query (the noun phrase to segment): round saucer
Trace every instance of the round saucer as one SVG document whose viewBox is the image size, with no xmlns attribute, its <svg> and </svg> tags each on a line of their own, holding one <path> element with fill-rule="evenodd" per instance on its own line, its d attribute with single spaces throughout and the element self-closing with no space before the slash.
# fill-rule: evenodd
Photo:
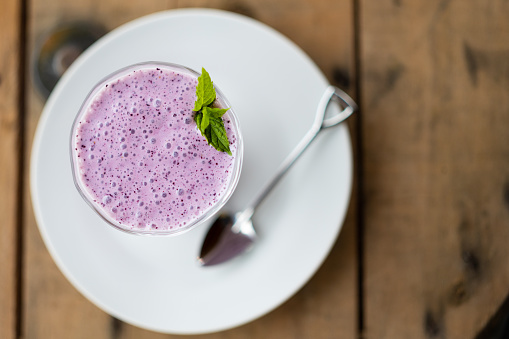
<svg viewBox="0 0 509 339">
<path fill-rule="evenodd" d="M 48 249 L 61 271 L 82 294 L 103 310 L 128 323 L 155 331 L 179 334 L 194 334 L 220 331 L 252 321 L 277 307 L 299 290 L 312 276 L 327 256 L 339 233 L 347 210 L 352 182 L 352 153 L 349 133 L 345 125 L 324 131 L 260 207 L 253 220 L 261 237 L 252 251 L 223 265 L 205 268 L 199 266 L 196 259 L 208 224 L 176 237 L 139 237 L 122 233 L 111 228 L 83 201 L 73 184 L 69 154 L 69 135 L 73 120 L 88 92 L 103 77 L 124 66 L 143 61 L 162 61 L 178 63 L 196 69 L 206 68 L 237 112 L 244 137 L 245 150 L 243 171 L 236 191 L 226 208 L 240 210 L 265 182 L 311 126 L 317 105 L 328 83 L 316 65 L 297 47 L 280 33 L 250 18 L 218 10 L 186 9 L 158 13 L 135 20 L 107 34 L 81 55 L 64 75 L 49 98 L 41 117 L 34 141 L 31 168 L 31 188 L 34 210 L 40 231 Z"/>
</svg>

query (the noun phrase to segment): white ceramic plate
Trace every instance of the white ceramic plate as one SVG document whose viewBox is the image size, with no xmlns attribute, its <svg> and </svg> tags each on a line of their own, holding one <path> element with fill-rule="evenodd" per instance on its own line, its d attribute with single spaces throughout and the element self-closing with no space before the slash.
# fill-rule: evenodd
<svg viewBox="0 0 509 339">
<path fill-rule="evenodd" d="M 239 210 L 270 176 L 311 125 L 319 99 L 328 84 L 319 69 L 300 49 L 276 31 L 252 19 L 223 11 L 187 9 L 157 13 L 131 22 L 111 32 L 85 52 L 71 67 L 58 84 L 48 101 L 40 120 L 33 147 L 31 174 L 32 196 L 36 218 L 44 241 L 59 268 L 78 290 L 101 309 L 122 320 L 144 328 L 167 333 L 192 334 L 220 331 L 246 323 L 274 309 L 298 291 L 310 278 L 325 259 L 336 239 L 344 219 L 350 195 L 352 172 L 351 144 L 347 128 L 343 125 L 324 131 L 259 209 L 254 219 L 261 238 L 250 253 L 220 266 L 207 268 L 198 267 L 196 258 L 208 224 L 176 237 L 141 237 L 125 234 L 109 227 L 82 199 L 73 184 L 69 156 L 69 138 L 72 122 L 89 90 L 106 75 L 124 66 L 143 61 L 164 61 L 182 64 L 197 70 L 204 66 L 237 111 L 245 141 L 245 160 L 239 187 L 227 207 Z"/>
</svg>

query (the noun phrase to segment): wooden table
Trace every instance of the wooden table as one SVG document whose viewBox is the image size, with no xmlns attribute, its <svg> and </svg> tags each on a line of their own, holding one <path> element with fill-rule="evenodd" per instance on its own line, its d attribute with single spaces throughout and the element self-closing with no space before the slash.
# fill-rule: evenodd
<svg viewBox="0 0 509 339">
<path fill-rule="evenodd" d="M 109 29 L 148 13 L 180 7 L 213 7 L 249 15 L 279 30 L 307 52 L 331 81 L 349 92 L 360 104 L 360 112 L 349 123 L 355 147 L 356 175 L 354 193 L 342 233 L 330 256 L 312 280 L 296 295 L 273 312 L 240 328 L 199 338 L 491 338 L 490 332 L 507 310 L 497 313 L 509 291 L 509 2 L 504 0 L 210 0 L 74 0 L 1 0 L 0 5 L 0 211 L 2 217 L 0 243 L 0 338 L 153 338 L 174 337 L 142 330 L 110 317 L 79 294 L 60 273 L 43 244 L 35 222 L 30 201 L 28 173 L 32 139 L 44 102 L 33 86 L 30 70 L 35 45 L 39 38 L 60 24 L 80 20 L 97 21 Z"/>
</svg>

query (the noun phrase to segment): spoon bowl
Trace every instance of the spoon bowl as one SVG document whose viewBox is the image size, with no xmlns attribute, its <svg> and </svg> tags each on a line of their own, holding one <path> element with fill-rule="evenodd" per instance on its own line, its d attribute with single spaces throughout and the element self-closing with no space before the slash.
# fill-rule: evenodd
<svg viewBox="0 0 509 339">
<path fill-rule="evenodd" d="M 357 105 L 345 92 L 333 86 L 329 86 L 325 91 L 318 105 L 314 122 L 309 131 L 283 162 L 272 178 L 243 211 L 233 214 L 224 212 L 213 222 L 203 242 L 198 261 L 203 266 L 211 266 L 223 263 L 232 259 L 252 248 L 255 241 L 258 237 L 252 222 L 252 216 L 259 205 L 271 191 L 322 130 L 338 125 L 346 119 L 357 110 Z M 338 114 L 330 116 L 325 115 L 331 102 L 337 103 L 342 109 Z"/>
<path fill-rule="evenodd" d="M 234 215 L 226 213 L 222 213 L 214 222 L 210 228 L 204 240 L 198 261 L 204 266 L 210 266 L 219 264 L 229 260 L 237 256 L 250 249 L 257 237 L 251 218 L 238 223 L 238 214 Z"/>
</svg>

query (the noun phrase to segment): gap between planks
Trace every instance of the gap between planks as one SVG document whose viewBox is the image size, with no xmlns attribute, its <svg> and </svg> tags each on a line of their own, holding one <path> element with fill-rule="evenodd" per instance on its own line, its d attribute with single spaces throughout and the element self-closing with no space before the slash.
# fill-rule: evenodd
<svg viewBox="0 0 509 339">
<path fill-rule="evenodd" d="M 17 165 L 19 174 L 17 178 L 16 223 L 16 256 L 15 260 L 16 270 L 16 316 L 15 330 L 16 338 L 23 337 L 22 329 L 23 325 L 23 266 L 24 262 L 23 257 L 23 209 L 25 196 L 24 192 L 26 183 L 23 173 L 26 165 L 25 160 L 25 125 L 26 103 L 26 97 L 25 93 L 27 72 L 26 73 L 27 55 L 26 51 L 27 31 L 27 12 L 28 0 L 19 0 L 20 9 L 19 18 L 19 36 L 18 47 L 19 51 L 18 68 L 18 127 L 17 142 L 18 146 L 17 153 Z"/>
<path fill-rule="evenodd" d="M 363 168 L 363 144 L 362 121 L 362 82 L 361 72 L 362 68 L 361 59 L 361 19 L 360 0 L 353 0 L 353 25 L 354 63 L 355 93 L 358 109 L 355 127 L 356 131 L 356 147 L 357 151 L 355 160 L 356 164 L 357 186 L 357 232 L 356 236 L 357 242 L 357 261 L 358 265 L 357 276 L 358 285 L 357 294 L 358 309 L 357 320 L 357 324 L 358 338 L 363 338 L 365 329 L 364 320 L 364 231 L 365 227 L 364 222 L 364 192 L 363 177 L 364 173 Z"/>
</svg>

